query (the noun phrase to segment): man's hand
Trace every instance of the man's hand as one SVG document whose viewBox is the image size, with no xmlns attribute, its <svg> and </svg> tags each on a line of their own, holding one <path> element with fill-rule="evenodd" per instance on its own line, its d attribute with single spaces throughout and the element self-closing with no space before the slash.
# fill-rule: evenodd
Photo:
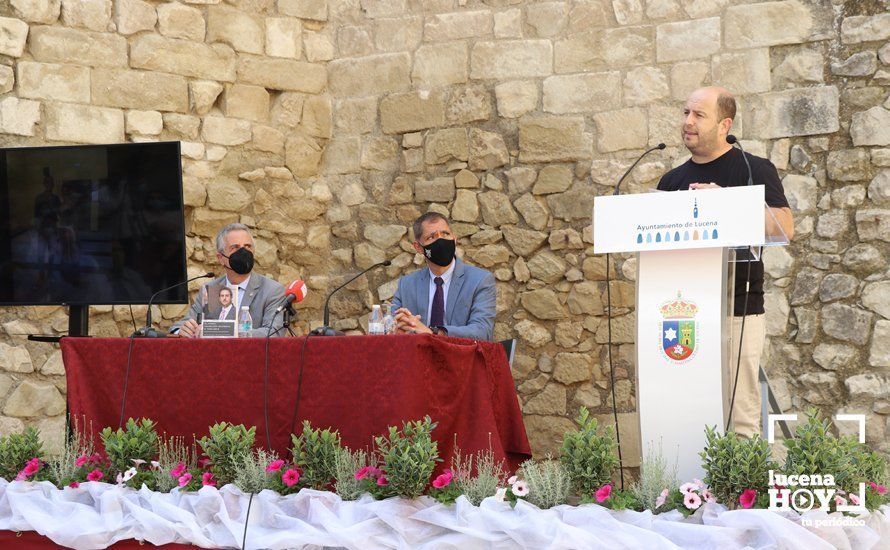
<svg viewBox="0 0 890 550">
<path fill-rule="evenodd" d="M 396 327 L 396 331 L 401 334 L 427 333 L 432 334 L 431 330 L 421 322 L 421 316 L 412 314 L 407 308 L 399 308 L 396 312 L 395 319 Z"/>
<path fill-rule="evenodd" d="M 178 334 L 180 337 L 193 338 L 198 338 L 200 333 L 200 327 L 197 322 L 193 319 L 187 319 L 180 327 Z"/>
<path fill-rule="evenodd" d="M 722 187 L 716 183 L 710 182 L 712 183 L 693 183 L 689 184 L 689 190 L 706 189 L 718 189 Z"/>
</svg>

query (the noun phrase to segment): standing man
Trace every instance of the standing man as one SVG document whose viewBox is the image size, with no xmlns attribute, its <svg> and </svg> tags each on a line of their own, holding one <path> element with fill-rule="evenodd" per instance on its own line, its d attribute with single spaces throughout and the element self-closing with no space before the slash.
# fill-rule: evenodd
<svg viewBox="0 0 890 550">
<path fill-rule="evenodd" d="M 741 151 L 727 142 L 736 112 L 736 102 L 731 93 L 721 87 L 707 87 L 693 91 L 686 101 L 681 131 L 684 144 L 691 154 L 691 159 L 662 176 L 657 188 L 666 191 L 708 189 L 748 185 L 748 171 Z M 723 372 L 725 402 L 728 410 L 736 377 L 736 366 L 741 352 L 736 392 L 732 413 L 733 428 L 736 433 L 748 437 L 760 432 L 761 403 L 758 382 L 760 359 L 765 340 L 764 295 L 763 289 L 764 271 L 763 263 L 759 260 L 755 262 L 738 263 L 736 267 L 734 289 L 735 300 L 732 327 L 732 356 L 729 372 Z M 754 185 L 765 185 L 765 200 L 782 231 L 791 240 L 794 230 L 792 215 L 776 168 L 769 160 L 746 153 L 751 169 Z M 743 317 L 745 319 L 743 341 L 739 344 Z M 767 227 L 768 233 L 774 233 L 773 228 Z"/>
<path fill-rule="evenodd" d="M 413 223 L 414 249 L 426 259 L 427 267 L 400 278 L 393 302 L 396 312 L 396 330 L 401 333 L 429 333 L 491 341 L 496 310 L 496 293 L 494 277 L 490 272 L 464 263 L 455 257 L 456 241 L 446 217 L 436 212 L 426 212 Z"/>
<path fill-rule="evenodd" d="M 237 288 L 239 296 L 236 302 L 241 307 L 248 306 L 253 323 L 251 336 L 264 337 L 269 333 L 269 327 L 274 326 L 273 331 L 281 326 L 282 316 L 275 311 L 284 301 L 284 287 L 275 281 L 253 272 L 254 262 L 254 243 L 248 227 L 239 223 L 232 223 L 222 228 L 216 236 L 217 260 L 225 271 L 225 275 L 204 284 L 198 293 L 188 312 L 187 316 L 172 327 L 171 332 L 183 337 L 198 337 L 200 333 L 197 321 L 199 313 L 204 313 L 207 288 L 213 285 Z"/>
</svg>

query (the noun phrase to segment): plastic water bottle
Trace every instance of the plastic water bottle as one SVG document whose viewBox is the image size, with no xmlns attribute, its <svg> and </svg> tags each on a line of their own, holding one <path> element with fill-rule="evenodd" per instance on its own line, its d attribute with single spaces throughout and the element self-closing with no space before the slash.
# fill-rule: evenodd
<svg viewBox="0 0 890 550">
<path fill-rule="evenodd" d="M 238 317 L 239 329 L 239 336 L 244 337 L 250 337 L 253 326 L 251 314 L 250 315 L 248 306 L 242 306 Z"/>
<path fill-rule="evenodd" d="M 395 329 L 394 318 L 391 312 L 391 304 L 388 303 L 384 305 L 383 325 L 384 334 L 393 334 Z"/>
<path fill-rule="evenodd" d="M 384 334 L 384 321 L 380 306 L 376 304 L 372 306 L 372 311 L 369 318 L 368 334 L 375 335 Z"/>
</svg>

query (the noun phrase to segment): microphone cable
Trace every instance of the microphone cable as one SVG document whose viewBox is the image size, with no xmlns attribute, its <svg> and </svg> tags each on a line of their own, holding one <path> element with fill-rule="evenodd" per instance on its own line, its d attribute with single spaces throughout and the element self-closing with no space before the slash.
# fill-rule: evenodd
<svg viewBox="0 0 890 550">
<path fill-rule="evenodd" d="M 750 285 L 751 265 L 752 261 L 749 256 L 746 277 L 746 290 L 744 298 L 745 302 L 743 306 L 743 312 L 741 321 L 739 342 L 738 345 L 738 354 L 731 398 L 729 412 L 724 432 L 728 432 L 731 424 L 736 393 L 740 370 L 740 366 L 745 324 L 746 319 Z"/>
<path fill-rule="evenodd" d="M 121 402 L 121 407 L 119 423 L 119 428 L 123 427 L 125 408 L 128 386 L 128 381 L 130 372 L 132 355 L 136 335 L 135 331 L 128 339 L 128 348 L 127 357 Z"/>
<path fill-rule="evenodd" d="M 137 325 L 136 326 L 135 316 L 133 311 L 132 304 L 128 304 L 129 306 L 129 311 L 131 316 L 131 320 L 133 325 L 134 330 L 134 334 L 139 331 L 138 330 Z"/>
<path fill-rule="evenodd" d="M 614 418 L 616 442 L 618 453 L 621 490 L 624 490 L 623 460 L 620 439 L 620 429 L 617 408 L 614 369 L 612 355 L 612 312 L 610 270 L 610 253 L 606 253 L 606 268 L 607 302 L 608 312 L 607 319 L 608 357 L 610 372 L 610 377 L 612 404 L 612 409 Z"/>
<path fill-rule="evenodd" d="M 299 370 L 298 371 L 298 380 L 295 404 L 292 416 L 292 420 L 290 430 L 290 434 L 294 434 L 294 431 L 298 414 L 299 406 L 301 398 L 302 382 L 305 363 L 305 353 L 309 339 L 315 335 L 311 331 L 306 334 L 305 338 L 301 346 Z"/>
</svg>

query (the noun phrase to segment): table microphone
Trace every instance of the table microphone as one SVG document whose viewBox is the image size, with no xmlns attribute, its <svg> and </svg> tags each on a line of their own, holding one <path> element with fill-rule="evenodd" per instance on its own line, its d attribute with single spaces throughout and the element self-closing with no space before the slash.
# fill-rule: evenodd
<svg viewBox="0 0 890 550">
<path fill-rule="evenodd" d="M 329 303 L 332 296 L 337 292 L 359 277 L 372 270 L 378 267 L 391 265 L 390 259 L 377 263 L 362 271 L 335 289 L 327 296 L 324 307 L 323 314 L 323 326 L 314 329 L 310 334 L 324 336 L 342 336 L 343 332 L 332 329 L 329 325 Z"/>
<path fill-rule="evenodd" d="M 166 337 L 166 334 L 156 330 L 152 327 L 151 306 L 154 300 L 159 294 L 202 278 L 213 278 L 216 276 L 212 271 L 204 274 L 197 276 L 158 291 L 153 294 L 148 303 L 148 308 L 146 316 L 146 326 L 133 333 L 133 337 L 149 337 L 153 338 L 162 337 Z"/>
<path fill-rule="evenodd" d="M 285 290 L 284 302 L 275 311 L 276 314 L 286 309 L 292 309 L 291 306 L 294 302 L 298 303 L 303 301 L 308 293 L 308 289 L 306 283 L 302 280 L 294 280 Z"/>
<path fill-rule="evenodd" d="M 737 145 L 742 152 L 744 161 L 746 165 L 748 173 L 748 177 L 747 184 L 749 186 L 753 185 L 753 177 L 751 168 L 745 152 L 739 140 L 733 135 L 729 134 L 726 138 L 727 143 L 733 145 Z"/>
<path fill-rule="evenodd" d="M 631 172 L 638 163 L 647 155 L 652 152 L 656 150 L 662 150 L 666 148 L 665 143 L 661 143 L 647 150 L 637 158 L 637 160 L 633 163 L 619 180 L 615 187 L 613 195 L 620 195 L 619 190 L 620 186 L 623 181 Z"/>
</svg>

